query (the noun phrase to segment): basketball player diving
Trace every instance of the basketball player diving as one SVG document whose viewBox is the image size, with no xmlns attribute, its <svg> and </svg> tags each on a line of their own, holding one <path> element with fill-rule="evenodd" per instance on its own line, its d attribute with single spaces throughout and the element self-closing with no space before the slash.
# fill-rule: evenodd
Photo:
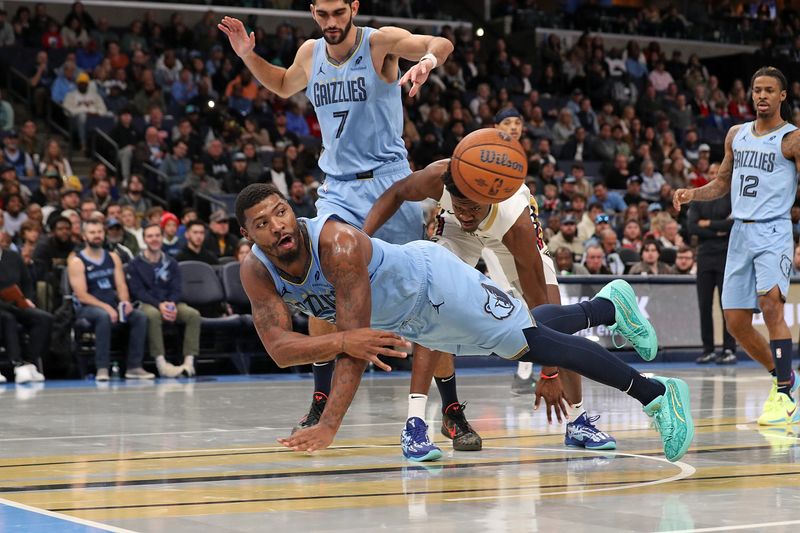
<svg viewBox="0 0 800 533">
<path fill-rule="evenodd" d="M 783 425 L 800 421 L 800 411 L 793 396 L 800 385 L 800 377 L 792 368 L 792 337 L 784 316 L 784 303 L 788 294 L 793 252 L 793 237 L 790 211 L 796 197 L 797 173 L 800 168 L 800 131 L 782 117 L 781 108 L 787 96 L 787 80 L 781 71 L 773 67 L 763 67 L 756 71 L 751 80 L 752 99 L 757 113 L 756 120 L 732 127 L 726 136 L 724 157 L 715 180 L 697 189 L 677 189 L 672 200 L 676 209 L 687 202 L 712 200 L 731 192 L 733 226 L 731 230 L 721 299 L 728 330 L 751 358 L 762 364 L 773 377 L 772 387 L 758 420 L 759 425 Z M 769 342 L 752 326 L 753 312 L 761 312 L 769 334 Z"/>
<path fill-rule="evenodd" d="M 319 215 L 334 214 L 359 228 L 374 202 L 392 183 L 411 174 L 403 137 L 403 118 L 401 85 L 411 81 L 410 95 L 415 96 L 434 68 L 443 64 L 454 48 L 446 38 L 412 34 L 401 28 L 387 26 L 377 29 L 353 25 L 359 9 L 359 0 L 312 0 L 310 10 L 322 33 L 323 39 L 309 39 L 298 48 L 293 64 L 286 68 L 272 65 L 255 53 L 255 35 L 247 32 L 241 21 L 231 17 L 224 17 L 218 27 L 228 36 L 232 48 L 262 85 L 282 97 L 287 98 L 304 89 L 319 119 L 324 149 L 318 163 L 325 176 L 316 206 Z M 375 235 L 385 241 L 400 244 L 424 238 L 424 224 L 421 206 L 417 203 L 408 203 Z M 316 424 L 325 406 L 334 369 L 333 355 L 326 360 L 319 360 L 313 366 L 315 388 L 310 409 L 295 429 Z M 311 335 L 335 333 L 335 326 L 311 318 L 308 329 Z M 417 62 L 401 78 L 398 63 L 401 58 Z M 430 443 L 420 442 L 414 453 L 425 456 L 435 447 Z M 378 360 L 377 365 L 385 369 L 390 368 Z"/>
<path fill-rule="evenodd" d="M 619 389 L 639 401 L 661 436 L 667 460 L 676 461 L 686 453 L 694 434 L 687 383 L 675 378 L 645 377 L 594 342 L 571 334 L 590 325 L 611 325 L 637 348 L 656 345 L 655 332 L 639 310 L 634 292 L 626 282 L 617 279 L 602 289 L 594 299 L 571 306 L 541 305 L 530 314 L 527 305 L 503 292 L 495 283 L 439 245 L 423 240 L 397 246 L 371 237 L 335 215 L 328 214 L 311 219 L 297 219 L 280 191 L 271 184 L 250 184 L 236 198 L 236 214 L 243 236 L 255 244 L 242 264 L 241 279 L 252 305 L 255 328 L 275 363 L 284 367 L 338 358 L 330 395 L 318 424 L 299 430 L 279 442 L 296 451 L 314 451 L 330 446 L 353 399 L 367 364 L 381 355 L 403 356 L 388 345 L 403 346 L 403 338 L 446 353 L 475 355 L 488 354 L 572 370 L 601 383 Z M 292 331 L 290 307 L 337 324 L 336 333 L 312 337 Z M 649 359 L 654 352 L 644 348 L 639 355 Z"/>
<path fill-rule="evenodd" d="M 500 269 L 512 286 L 515 295 L 520 295 L 529 309 L 551 302 L 560 305 L 560 298 L 552 295 L 559 290 L 551 259 L 531 245 L 539 241 L 532 198 L 528 187 L 523 185 L 511 198 L 495 204 L 479 204 L 465 197 L 459 191 L 450 174 L 450 160 L 440 160 L 392 185 L 378 200 L 365 221 L 363 229 L 370 236 L 406 201 L 418 201 L 430 198 L 437 200 L 441 208 L 433 241 L 449 250 L 473 268 L 486 248 L 494 253 Z M 581 405 L 580 375 L 565 369 L 564 374 L 569 374 L 570 396 L 566 395 L 559 378 L 559 368 L 545 367 L 536 388 L 536 409 L 545 400 L 548 421 L 552 422 L 553 412 L 560 423 L 563 415 L 568 421 L 564 444 L 595 449 L 616 449 L 616 442 L 614 438 L 594 426 L 595 417 L 589 417 Z M 423 360 L 417 352 L 420 379 L 412 381 L 412 394 L 426 394 L 433 373 L 440 377 L 454 375 L 455 369 L 453 358 L 446 354 L 430 353 Z M 653 346 L 640 346 L 654 357 L 657 347 L 653 336 Z"/>
</svg>

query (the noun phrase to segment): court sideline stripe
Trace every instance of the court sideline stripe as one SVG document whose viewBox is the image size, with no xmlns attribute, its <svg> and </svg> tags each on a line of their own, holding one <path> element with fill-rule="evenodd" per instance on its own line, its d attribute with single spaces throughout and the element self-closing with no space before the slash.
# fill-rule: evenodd
<svg viewBox="0 0 800 533">
<path fill-rule="evenodd" d="M 672 533 L 701 533 L 723 531 L 742 530 L 771 527 L 775 527 L 800 524 L 800 520 L 789 520 L 791 521 L 768 522 L 747 524 L 743 525 L 725 526 L 678 530 L 673 530 Z"/>
<path fill-rule="evenodd" d="M 89 520 L 71 516 L 54 511 L 31 506 L 6 499 L 0 498 L 0 505 L 3 505 L 61 520 L 114 533 L 137 533 L 134 531 Z"/>
</svg>

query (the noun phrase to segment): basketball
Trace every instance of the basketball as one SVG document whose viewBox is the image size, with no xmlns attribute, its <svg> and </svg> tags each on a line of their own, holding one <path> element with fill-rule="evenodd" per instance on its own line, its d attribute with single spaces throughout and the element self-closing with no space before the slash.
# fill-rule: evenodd
<svg viewBox="0 0 800 533">
<path fill-rule="evenodd" d="M 521 144 L 499 130 L 491 128 L 484 128 L 471 133 L 462 139 L 455 149 L 451 159 L 451 172 L 455 185 L 469 199 L 482 204 L 501 202 L 511 197 L 524 182 L 527 172 L 527 158 Z"/>
</svg>

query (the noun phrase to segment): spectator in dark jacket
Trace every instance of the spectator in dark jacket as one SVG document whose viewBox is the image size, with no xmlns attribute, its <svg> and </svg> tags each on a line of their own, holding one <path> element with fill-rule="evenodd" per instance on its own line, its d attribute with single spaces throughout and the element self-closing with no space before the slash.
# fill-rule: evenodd
<svg viewBox="0 0 800 533">
<path fill-rule="evenodd" d="M 181 272 L 177 261 L 162 251 L 163 237 L 161 226 L 152 223 L 142 230 L 146 246 L 145 250 L 132 261 L 127 269 L 127 278 L 132 298 L 141 302 L 141 309 L 147 317 L 149 352 L 155 358 L 160 377 L 176 377 L 184 373 L 190 376 L 195 374 L 194 357 L 199 351 L 199 342 L 201 319 L 200 313 L 195 309 L 181 302 Z M 163 322 L 185 324 L 183 347 L 184 359 L 182 365 L 176 366 L 166 361 L 162 327 Z"/>
<path fill-rule="evenodd" d="M 21 256 L 13 250 L 0 250 L 0 306 L 0 341 L 5 347 L 9 358 L 14 365 L 15 383 L 24 383 L 35 381 L 44 381 L 44 377 L 36 366 L 35 361 L 44 359 L 48 355 L 53 316 L 50 313 L 37 309 L 33 302 L 34 296 L 34 283 Z M 28 335 L 28 342 L 24 351 L 21 346 L 20 325 Z M 0 376 L 0 382 L 6 382 L 5 377 Z"/>
<path fill-rule="evenodd" d="M 296 180 L 291 183 L 290 190 L 290 195 L 288 202 L 297 217 L 302 217 L 311 218 L 315 217 L 317 213 L 315 205 L 311 198 L 306 193 L 305 185 L 300 180 Z"/>
<path fill-rule="evenodd" d="M 210 220 L 209 229 L 204 245 L 206 249 L 217 257 L 222 257 L 235 256 L 238 239 L 229 232 L 229 216 L 224 210 L 217 210 L 212 213 L 209 219 Z"/>
<path fill-rule="evenodd" d="M 211 265 L 215 265 L 219 263 L 218 257 L 204 247 L 204 243 L 206 236 L 206 226 L 201 220 L 192 220 L 186 224 L 186 230 L 183 237 L 186 239 L 186 244 L 176 258 L 179 262 L 186 261 L 200 261 Z"/>
</svg>

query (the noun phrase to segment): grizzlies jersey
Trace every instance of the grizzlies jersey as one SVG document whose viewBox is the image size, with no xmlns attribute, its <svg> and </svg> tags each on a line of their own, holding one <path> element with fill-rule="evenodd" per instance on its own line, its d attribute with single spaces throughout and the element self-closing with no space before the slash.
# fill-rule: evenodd
<svg viewBox="0 0 800 533">
<path fill-rule="evenodd" d="M 368 268 L 371 291 L 371 324 L 373 328 L 396 331 L 411 313 L 424 291 L 426 278 L 423 270 L 421 254 L 403 250 L 400 246 L 390 244 L 377 239 L 372 239 L 372 255 Z M 310 266 L 303 280 L 289 280 L 275 267 L 258 246 L 253 247 L 254 254 L 267 268 L 278 292 L 289 307 L 304 314 L 335 323 L 336 317 L 336 298 L 335 289 L 322 272 L 318 246 L 320 233 L 327 219 L 340 220 L 334 214 L 310 219 L 298 218 L 298 223 L 306 229 L 306 243 L 311 254 Z"/>
<path fill-rule="evenodd" d="M 781 145 L 785 135 L 797 129 L 794 125 L 787 123 L 777 129 L 759 136 L 754 133 L 754 122 L 746 122 L 739 130 L 733 140 L 733 171 L 731 185 L 732 218 L 740 220 L 766 221 L 781 218 L 789 218 L 790 209 L 794 201 L 797 184 L 797 172 L 795 162 L 786 159 L 783 155 Z"/>
<path fill-rule="evenodd" d="M 79 251 L 78 256 L 84 264 L 87 287 L 88 293 L 106 304 L 113 306 L 117 306 L 117 297 L 114 274 L 115 272 L 115 265 L 113 259 L 108 251 L 103 250 L 103 258 L 98 264 L 84 255 L 84 251 Z"/>
<path fill-rule="evenodd" d="M 369 39 L 374 29 L 364 27 L 359 29 L 355 52 L 341 64 L 336 64 L 327 56 L 325 39 L 318 39 L 314 48 L 310 79 L 305 93 L 314 107 L 322 132 L 323 151 L 319 161 L 320 168 L 328 176 L 348 176 L 372 170 L 388 163 L 407 160 L 407 152 L 402 138 L 403 124 L 403 113 L 400 87 L 395 80 L 388 83 L 379 77 L 373 64 Z"/>
</svg>

